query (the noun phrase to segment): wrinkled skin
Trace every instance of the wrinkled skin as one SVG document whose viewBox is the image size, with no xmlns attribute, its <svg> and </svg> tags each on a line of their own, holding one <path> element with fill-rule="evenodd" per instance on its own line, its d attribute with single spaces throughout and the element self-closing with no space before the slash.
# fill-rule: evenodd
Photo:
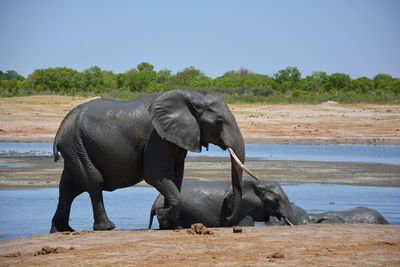
<svg viewBox="0 0 400 267">
<path fill-rule="evenodd" d="M 208 227 L 226 227 L 225 216 L 230 213 L 233 205 L 232 191 L 229 187 L 229 184 L 225 182 L 190 180 L 186 180 L 183 184 L 181 194 L 183 202 L 182 208 L 177 219 L 182 227 L 187 228 L 196 223 L 202 223 Z M 280 218 L 286 217 L 290 220 L 294 220 L 294 213 L 287 196 L 282 189 L 279 184 L 273 181 L 256 180 L 253 178 L 245 176 L 242 182 L 242 198 L 240 212 L 234 224 L 244 226 L 254 226 L 254 222 L 258 221 L 262 222 L 268 220 L 270 216 L 276 216 Z M 163 205 L 163 198 L 160 194 L 154 202 L 150 216 L 149 230 L 151 228 L 154 211 Z M 160 229 L 166 229 L 161 226 Z"/>
<path fill-rule="evenodd" d="M 210 143 L 217 145 L 223 149 L 231 148 L 236 154 L 240 161 L 244 162 L 245 155 L 243 138 L 235 120 L 223 99 L 194 92 L 175 90 L 159 94 L 149 95 L 133 101 L 93 101 L 80 105 L 72 110 L 61 123 L 54 141 L 54 150 L 55 162 L 59 159 L 58 151 L 64 159 L 64 167 L 59 186 L 59 200 L 50 232 L 74 231 L 68 224 L 71 204 L 75 197 L 85 191 L 89 193 L 92 204 L 94 219 L 94 230 L 109 230 L 116 227 L 107 216 L 104 206 L 102 190 L 111 191 L 116 189 L 131 186 L 143 180 L 157 189 L 165 198 L 165 203 L 155 211 L 162 227 L 175 227 L 174 218 L 179 212 L 182 206 L 180 192 L 184 170 L 184 162 L 188 151 L 199 152 Z M 231 157 L 231 176 L 234 195 L 234 206 L 226 221 L 231 225 L 239 214 L 239 206 L 241 199 L 241 186 L 242 170 Z"/>
<path fill-rule="evenodd" d="M 295 220 L 296 224 L 316 224 L 320 223 L 341 224 L 389 224 L 387 220 L 376 210 L 365 207 L 357 207 L 352 209 L 341 211 L 330 211 L 318 214 L 308 213 L 303 209 L 297 206 L 292 203 L 293 208 L 295 216 Z M 281 225 L 284 223 L 275 217 L 271 217 L 268 223 L 270 225 Z"/>
</svg>

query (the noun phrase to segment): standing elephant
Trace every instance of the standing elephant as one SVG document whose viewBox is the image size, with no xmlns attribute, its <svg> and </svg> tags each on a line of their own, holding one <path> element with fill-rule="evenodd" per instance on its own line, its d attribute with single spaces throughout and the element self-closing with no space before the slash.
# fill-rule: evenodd
<svg viewBox="0 0 400 267">
<path fill-rule="evenodd" d="M 187 228 L 196 223 L 201 223 L 208 227 L 221 227 L 226 226 L 224 219 L 226 215 L 230 213 L 234 207 L 234 200 L 232 190 L 227 182 L 217 182 L 194 180 L 190 180 L 183 183 L 181 194 L 183 202 L 183 205 L 178 217 L 178 221 L 182 227 Z M 242 183 L 242 198 L 239 215 L 233 224 L 244 226 L 254 226 L 254 221 L 268 221 L 270 216 L 275 216 L 289 225 L 295 219 L 292 207 L 287 196 L 277 182 L 271 181 L 257 180 L 248 177 L 244 177 Z M 151 229 L 153 217 L 157 209 L 163 206 L 163 196 L 159 195 L 156 199 L 152 207 L 150 216 L 149 229 Z M 159 229 L 164 229 L 161 224 Z"/>
<path fill-rule="evenodd" d="M 227 224 L 233 224 L 239 214 L 242 191 L 241 186 L 243 164 L 245 157 L 245 148 L 243 138 L 233 115 L 222 98 L 194 92 L 176 90 L 147 96 L 133 101 L 93 101 L 77 106 L 63 120 L 54 139 L 54 152 L 55 162 L 59 159 L 58 151 L 64 157 L 64 167 L 59 186 L 59 199 L 57 209 L 53 218 L 50 232 L 65 231 L 74 231 L 69 225 L 70 207 L 75 197 L 86 191 L 90 194 L 94 218 L 93 230 L 110 230 L 116 227 L 108 217 L 104 207 L 102 190 L 111 191 L 116 189 L 131 186 L 143 180 L 157 189 L 165 198 L 165 204 L 155 211 L 162 227 L 174 227 L 172 220 L 179 212 L 182 206 L 182 200 L 180 193 L 187 151 L 199 152 L 210 143 L 214 144 L 231 153 L 231 176 L 234 198 L 232 211 L 226 219 Z"/>
<path fill-rule="evenodd" d="M 358 207 L 347 210 L 341 211 L 331 211 L 320 213 L 308 213 L 303 209 L 299 207 L 292 203 L 292 206 L 294 211 L 295 217 L 294 219 L 296 224 L 317 224 L 321 223 L 340 224 L 389 224 L 389 222 L 385 219 L 383 215 L 376 210 L 366 207 Z M 282 222 L 275 217 L 270 217 L 268 224 L 271 225 L 282 225 Z"/>
</svg>

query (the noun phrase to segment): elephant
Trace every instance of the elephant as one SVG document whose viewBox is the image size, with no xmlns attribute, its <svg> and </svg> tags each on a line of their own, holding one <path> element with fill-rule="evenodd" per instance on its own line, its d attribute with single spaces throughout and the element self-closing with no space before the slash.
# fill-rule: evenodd
<svg viewBox="0 0 400 267">
<path fill-rule="evenodd" d="M 317 214 L 313 213 L 308 213 L 303 209 L 299 207 L 292 203 L 293 211 L 294 209 L 295 218 L 294 220 L 296 224 L 317 224 L 321 223 L 342 224 L 389 224 L 389 222 L 385 219 L 383 215 L 376 210 L 366 207 L 358 207 L 342 211 L 330 211 Z M 275 217 L 271 217 L 268 223 L 270 225 L 282 225 L 282 223 L 279 219 Z"/>
<path fill-rule="evenodd" d="M 243 137 L 235 119 L 222 97 L 206 95 L 193 91 L 174 90 L 145 96 L 135 100 L 127 101 L 105 100 L 95 100 L 79 105 L 69 112 L 61 123 L 54 140 L 53 150 L 55 162 L 60 159 L 59 152 L 65 161 L 59 185 L 59 196 L 57 208 L 52 220 L 50 232 L 73 231 L 69 224 L 70 209 L 74 198 L 83 192 L 88 192 L 91 200 L 94 220 L 93 230 L 111 230 L 115 228 L 114 223 L 107 216 L 103 201 L 103 192 L 134 185 L 143 180 L 158 190 L 165 198 L 165 203 L 156 210 L 157 217 L 162 227 L 174 227 L 174 219 L 184 204 L 180 193 L 184 171 L 184 163 L 188 151 L 199 152 L 211 143 L 231 153 L 231 180 L 234 200 L 231 214 L 227 214 L 226 223 L 231 225 L 239 215 L 242 192 L 241 185 L 243 169 L 248 171 L 243 164 L 245 159 L 245 149 Z"/>
<path fill-rule="evenodd" d="M 188 228 L 195 223 L 201 223 L 208 227 L 225 227 L 224 219 L 226 215 L 230 213 L 234 205 L 233 193 L 227 182 L 219 181 L 184 180 L 181 193 L 183 206 L 178 216 L 178 220 L 182 228 Z M 253 179 L 248 176 L 244 176 L 242 182 L 242 199 L 240 207 L 239 215 L 234 222 L 235 225 L 246 226 L 254 226 L 255 222 L 268 220 L 270 216 L 275 216 L 288 224 L 292 224 L 291 221 L 294 221 L 294 212 L 287 196 L 278 183 L 273 181 L 261 180 L 257 180 Z M 160 193 L 154 202 L 150 212 L 149 229 L 151 229 L 153 219 L 157 209 L 163 206 L 163 197 Z M 166 229 L 161 224 L 159 229 Z"/>
</svg>

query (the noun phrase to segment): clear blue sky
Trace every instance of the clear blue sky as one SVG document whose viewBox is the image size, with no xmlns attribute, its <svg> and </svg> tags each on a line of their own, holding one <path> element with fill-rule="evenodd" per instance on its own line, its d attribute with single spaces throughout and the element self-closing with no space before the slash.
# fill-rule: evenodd
<svg viewBox="0 0 400 267">
<path fill-rule="evenodd" d="M 94 65 L 117 73 L 126 71 L 144 61 L 152 63 L 157 70 L 166 68 L 176 72 L 190 66 L 202 69 L 208 76 L 215 77 L 233 69 L 246 68 L 251 71 L 270 75 L 287 66 L 297 66 L 304 76 L 318 70 L 330 73 L 343 72 L 355 77 L 365 76 L 372 77 L 379 73 L 387 73 L 400 78 L 400 0 L 357 1 L 353 0 L 267 1 L 204 0 L 198 1 L 183 0 L 179 1 L 146 1 L 38 0 L 0 0 L 0 70 L 15 70 L 25 76 L 40 68 L 64 66 L 76 69 L 81 71 Z"/>
</svg>

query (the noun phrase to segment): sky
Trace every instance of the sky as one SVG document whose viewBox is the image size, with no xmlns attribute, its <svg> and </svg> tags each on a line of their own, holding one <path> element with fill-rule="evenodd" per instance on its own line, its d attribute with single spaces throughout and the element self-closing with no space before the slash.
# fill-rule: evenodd
<svg viewBox="0 0 400 267">
<path fill-rule="evenodd" d="M 315 71 L 348 73 L 353 78 L 364 76 L 371 78 L 381 72 L 400 78 L 400 1 L 396 0 L 287 0 L 275 1 L 205 0 L 133 1 L 113 0 L 107 1 L 95 0 L 0 0 L 0 71 L 14 70 L 26 77 L 36 69 L 55 67 L 68 67 L 81 71 L 95 65 L 119 74 L 135 67 L 142 62 L 148 62 L 154 65 L 156 70 L 168 69 L 175 73 L 193 65 L 211 77 L 217 77 L 228 71 L 245 68 L 253 72 L 270 75 L 288 66 L 298 67 L 304 77 Z"/>
</svg>

